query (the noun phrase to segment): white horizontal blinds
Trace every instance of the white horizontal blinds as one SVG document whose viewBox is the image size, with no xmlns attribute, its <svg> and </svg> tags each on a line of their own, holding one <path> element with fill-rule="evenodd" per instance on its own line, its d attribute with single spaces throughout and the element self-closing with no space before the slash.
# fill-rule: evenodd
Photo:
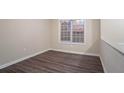
<svg viewBox="0 0 124 93">
<path fill-rule="evenodd" d="M 68 41 L 66 42 L 71 41 L 71 20 L 62 20 L 60 21 L 61 27 L 61 41 Z"/>
<path fill-rule="evenodd" d="M 77 43 L 84 43 L 84 20 L 75 19 L 77 20 L 72 20 L 72 42 Z"/>
</svg>

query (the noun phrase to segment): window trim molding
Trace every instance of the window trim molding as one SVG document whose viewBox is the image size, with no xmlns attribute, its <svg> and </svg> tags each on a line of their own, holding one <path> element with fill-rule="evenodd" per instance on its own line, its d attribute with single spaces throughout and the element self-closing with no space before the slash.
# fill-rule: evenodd
<svg viewBox="0 0 124 93">
<path fill-rule="evenodd" d="M 77 45 L 86 45 L 86 19 L 82 19 L 84 20 L 84 42 L 81 43 L 80 41 L 80 43 L 76 42 L 75 43 L 70 41 L 61 41 L 61 27 L 60 20 L 62 19 L 58 19 L 58 42 L 62 44 Z M 64 20 L 63 18 L 62 20 Z M 66 19 L 65 18 L 65 20 L 66 20 Z M 71 31 L 71 33 L 72 33 L 72 32 Z"/>
</svg>

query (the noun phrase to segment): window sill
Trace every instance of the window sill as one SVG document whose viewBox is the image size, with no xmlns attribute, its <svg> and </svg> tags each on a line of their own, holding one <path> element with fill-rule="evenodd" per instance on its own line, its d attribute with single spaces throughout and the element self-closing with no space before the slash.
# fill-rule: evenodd
<svg viewBox="0 0 124 93">
<path fill-rule="evenodd" d="M 67 42 L 60 42 L 61 44 L 70 45 L 87 45 L 84 43 L 79 43 Z"/>
</svg>

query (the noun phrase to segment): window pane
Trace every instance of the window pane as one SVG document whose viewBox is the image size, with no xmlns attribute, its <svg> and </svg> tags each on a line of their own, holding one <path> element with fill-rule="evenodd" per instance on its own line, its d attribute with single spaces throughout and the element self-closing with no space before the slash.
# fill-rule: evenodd
<svg viewBox="0 0 124 93">
<path fill-rule="evenodd" d="M 70 35 L 71 37 L 71 21 L 69 20 L 62 20 L 60 21 L 61 25 L 61 41 L 70 41 L 71 39 Z"/>
<path fill-rule="evenodd" d="M 84 20 L 72 20 L 72 42 L 83 43 L 84 41 Z"/>
</svg>

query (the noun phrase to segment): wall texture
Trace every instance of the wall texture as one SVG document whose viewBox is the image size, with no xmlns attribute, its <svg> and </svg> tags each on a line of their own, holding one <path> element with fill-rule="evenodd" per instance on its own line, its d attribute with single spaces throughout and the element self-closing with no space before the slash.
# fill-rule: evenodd
<svg viewBox="0 0 124 93">
<path fill-rule="evenodd" d="M 111 42 L 114 43 L 124 43 L 124 19 L 102 19 L 101 22 L 101 37 L 105 39 L 105 40 L 110 42 L 111 44 Z"/>
<path fill-rule="evenodd" d="M 68 44 L 65 44 L 61 42 L 59 42 L 59 20 L 53 20 L 52 23 L 52 34 L 51 32 L 52 36 L 52 41 L 51 39 L 52 43 L 52 48 L 55 49 L 70 51 L 78 52 L 89 53 L 98 55 L 99 53 L 99 48 L 100 32 L 100 20 L 96 19 L 92 20 L 88 19 L 90 20 L 86 20 L 85 27 L 85 44 L 70 44 L 72 45 Z"/>
<path fill-rule="evenodd" d="M 22 20 L 0 20 L 0 65 L 2 65 L 12 61 L 14 61 L 21 58 L 31 55 L 40 51 L 42 51 L 50 48 L 51 47 L 50 44 L 51 44 L 50 39 L 50 24 L 49 20 L 24 20 L 20 19 Z"/>
</svg>

